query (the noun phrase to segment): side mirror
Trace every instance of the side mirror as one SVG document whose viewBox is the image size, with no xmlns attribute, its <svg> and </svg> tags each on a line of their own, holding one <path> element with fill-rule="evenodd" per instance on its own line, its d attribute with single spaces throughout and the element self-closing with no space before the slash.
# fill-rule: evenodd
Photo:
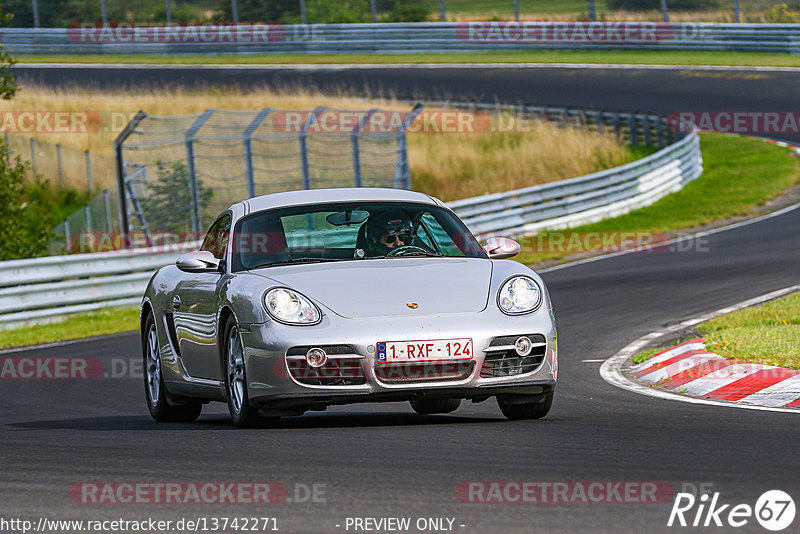
<svg viewBox="0 0 800 534">
<path fill-rule="evenodd" d="M 521 247 L 519 243 L 511 239 L 502 237 L 491 237 L 486 240 L 486 245 L 483 247 L 491 259 L 506 259 L 511 258 L 517 255 L 521 252 Z"/>
<path fill-rule="evenodd" d="M 195 251 L 181 255 L 176 262 L 176 266 L 182 271 L 190 273 L 203 273 L 218 272 L 220 268 L 221 260 L 215 258 L 211 252 L 205 251 Z"/>
</svg>

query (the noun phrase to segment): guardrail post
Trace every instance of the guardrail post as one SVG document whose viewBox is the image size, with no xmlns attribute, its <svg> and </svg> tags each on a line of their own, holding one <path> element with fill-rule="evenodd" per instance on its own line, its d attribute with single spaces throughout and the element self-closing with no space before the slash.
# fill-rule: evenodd
<svg viewBox="0 0 800 534">
<path fill-rule="evenodd" d="M 10 164 L 11 161 L 11 151 L 9 139 L 9 134 L 5 133 L 4 137 L 5 139 L 5 145 L 7 156 Z"/>
<path fill-rule="evenodd" d="M 664 148 L 664 125 L 661 119 L 657 119 L 655 129 L 656 127 L 657 143 L 659 149 Z"/>
<path fill-rule="evenodd" d="M 311 182 L 309 164 L 309 160 L 307 144 L 307 135 L 308 131 L 316 122 L 319 116 L 328 106 L 320 106 L 315 109 L 314 112 L 309 115 L 299 135 L 300 152 L 301 160 L 301 169 L 304 189 L 311 189 Z"/>
<path fill-rule="evenodd" d="M 620 141 L 622 136 L 621 127 L 621 121 L 619 113 L 614 113 L 613 118 L 613 125 L 616 136 L 618 142 Z"/>
<path fill-rule="evenodd" d="M 630 145 L 634 147 L 638 146 L 638 133 L 637 131 L 638 127 L 635 115 L 631 113 L 628 118 L 628 122 L 630 134 Z"/>
<path fill-rule="evenodd" d="M 93 188 L 92 177 L 91 164 L 90 151 L 86 149 L 85 153 L 85 157 L 87 176 L 87 181 L 88 191 L 90 194 Z"/>
<path fill-rule="evenodd" d="M 71 251 L 71 242 L 70 229 L 69 220 L 65 218 L 64 223 L 64 227 L 65 237 L 66 247 L 68 251 Z"/>
<path fill-rule="evenodd" d="M 104 208 L 105 212 L 106 226 L 106 230 L 109 235 L 109 238 L 113 230 L 110 205 L 110 199 L 108 189 L 103 191 Z"/>
<path fill-rule="evenodd" d="M 650 124 L 647 115 L 643 115 L 642 118 L 642 127 L 644 135 L 645 141 L 645 146 L 649 147 L 652 145 L 652 141 L 650 129 Z"/>
<path fill-rule="evenodd" d="M 87 233 L 92 233 L 91 214 L 89 204 L 85 204 L 87 205 L 84 205 L 84 214 L 86 222 Z"/>
<path fill-rule="evenodd" d="M 210 118 L 216 110 L 210 109 L 203 112 L 187 131 L 184 138 L 186 152 L 188 180 L 191 198 L 192 222 L 191 220 L 192 230 L 195 234 L 199 234 L 201 230 L 201 219 L 199 193 L 199 188 L 196 173 L 196 168 L 194 158 L 194 138 L 198 132 Z"/>
<path fill-rule="evenodd" d="M 127 201 L 127 193 L 125 179 L 125 175 L 123 151 L 123 145 L 125 141 L 146 116 L 144 112 L 139 110 L 114 141 L 115 167 L 117 180 L 119 208 L 121 243 L 122 248 L 129 248 L 131 244 L 128 238 L 129 234 L 129 223 Z"/>
<path fill-rule="evenodd" d="M 440 17 L 442 22 L 446 22 L 446 17 L 445 0 L 440 0 Z"/>
<path fill-rule="evenodd" d="M 35 140 L 34 138 L 30 138 L 31 162 L 31 166 L 33 178 L 35 179 L 37 175 L 36 157 Z"/>
<path fill-rule="evenodd" d="M 243 141 L 245 162 L 246 177 L 248 193 L 248 198 L 256 197 L 253 162 L 252 159 L 252 136 L 264 121 L 272 110 L 272 108 L 266 108 L 261 110 L 246 128 L 243 135 L 244 139 Z"/>
<path fill-rule="evenodd" d="M 665 130 L 666 130 L 667 144 L 673 144 L 675 141 L 675 136 L 666 119 L 662 119 Z"/>
<path fill-rule="evenodd" d="M 520 17 L 519 6 L 519 0 L 513 0 L 513 4 L 515 21 L 519 22 Z"/>
<path fill-rule="evenodd" d="M 423 104 L 417 103 L 412 110 L 404 119 L 403 124 L 402 131 L 398 133 L 398 161 L 395 172 L 395 176 L 394 187 L 400 189 L 411 189 L 411 184 L 410 171 L 408 162 L 407 145 L 407 130 L 424 108 Z"/>
<path fill-rule="evenodd" d="M 372 23 L 377 23 L 377 17 L 376 0 L 370 0 L 370 5 L 371 19 Z"/>
<path fill-rule="evenodd" d="M 360 154 L 359 141 L 358 137 L 367 122 L 374 113 L 379 110 L 376 108 L 371 109 L 360 118 L 358 124 L 354 126 L 351 132 L 351 147 L 354 177 L 354 187 L 362 187 L 362 180 Z"/>
<path fill-rule="evenodd" d="M 62 152 L 62 148 L 60 144 L 56 144 L 57 154 L 58 173 L 59 177 L 59 189 L 63 189 L 63 173 Z"/>
</svg>

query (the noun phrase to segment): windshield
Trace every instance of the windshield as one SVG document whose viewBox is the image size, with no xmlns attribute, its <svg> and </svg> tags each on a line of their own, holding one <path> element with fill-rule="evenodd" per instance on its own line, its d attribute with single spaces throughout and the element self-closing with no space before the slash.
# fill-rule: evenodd
<svg viewBox="0 0 800 534">
<path fill-rule="evenodd" d="M 237 223 L 234 235 L 232 262 L 233 270 L 238 271 L 279 264 L 333 261 L 358 261 L 379 258 L 397 258 L 415 256 L 488 258 L 483 249 L 471 233 L 455 215 L 439 206 L 417 203 L 376 202 L 318 204 L 262 211 L 244 217 Z"/>
</svg>

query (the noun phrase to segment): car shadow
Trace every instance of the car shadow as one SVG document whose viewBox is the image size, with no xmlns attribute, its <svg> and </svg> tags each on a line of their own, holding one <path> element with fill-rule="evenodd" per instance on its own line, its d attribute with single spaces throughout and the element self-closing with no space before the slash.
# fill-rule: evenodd
<svg viewBox="0 0 800 534">
<path fill-rule="evenodd" d="M 490 423 L 498 423 L 507 421 L 502 417 L 443 415 L 423 415 L 385 412 L 381 413 L 307 414 L 303 416 L 282 418 L 268 421 L 258 428 L 266 430 L 283 430 L 321 428 L 331 429 L 337 428 L 393 427 Z M 46 430 L 59 429 L 89 431 L 113 431 L 132 430 L 145 431 L 218 429 L 235 428 L 230 418 L 225 415 L 212 414 L 204 416 L 192 423 L 157 423 L 147 416 L 87 417 L 67 419 L 29 421 L 9 423 L 5 426 L 18 430 Z"/>
</svg>

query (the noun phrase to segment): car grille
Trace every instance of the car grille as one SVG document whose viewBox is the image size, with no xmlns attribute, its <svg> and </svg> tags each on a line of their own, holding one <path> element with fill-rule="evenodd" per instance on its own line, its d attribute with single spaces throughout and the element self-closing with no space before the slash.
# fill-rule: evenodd
<svg viewBox="0 0 800 534">
<path fill-rule="evenodd" d="M 312 367 L 306 362 L 305 355 L 311 346 L 291 348 L 287 353 L 286 361 L 288 369 L 293 379 L 302 384 L 334 387 L 339 386 L 345 386 L 362 385 L 366 383 L 366 377 L 362 365 L 363 358 L 355 353 L 350 346 L 323 346 L 317 347 L 324 350 L 329 357 L 321 367 Z"/>
<path fill-rule="evenodd" d="M 375 365 L 375 375 L 377 379 L 385 383 L 411 383 L 462 380 L 467 379 L 472 373 L 474 366 L 474 360 L 460 360 L 444 362 L 416 362 L 399 364 Z"/>
<path fill-rule="evenodd" d="M 521 335 L 497 337 L 493 339 L 488 348 L 484 350 L 485 356 L 484 361 L 479 375 L 483 378 L 503 377 L 520 375 L 532 372 L 539 368 L 544 360 L 546 352 L 546 341 L 544 336 L 539 334 L 523 334 L 535 344 L 529 356 L 521 357 L 514 351 L 514 343 Z"/>
</svg>

